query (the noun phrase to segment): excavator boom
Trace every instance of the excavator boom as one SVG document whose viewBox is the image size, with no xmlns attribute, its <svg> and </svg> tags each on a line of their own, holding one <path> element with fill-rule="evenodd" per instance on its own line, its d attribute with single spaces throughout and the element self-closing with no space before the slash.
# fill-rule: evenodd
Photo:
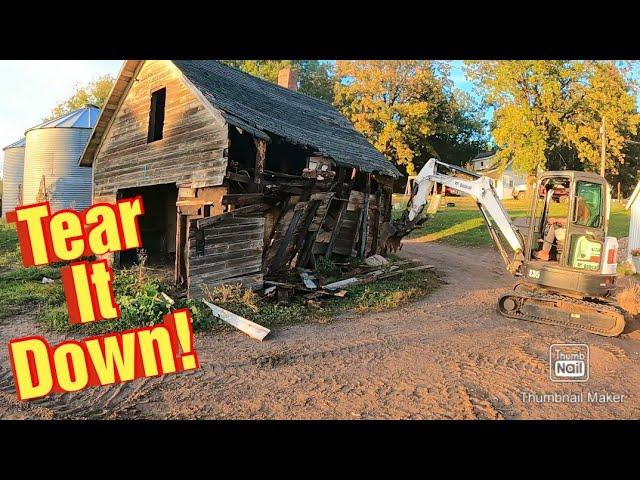
<svg viewBox="0 0 640 480">
<path fill-rule="evenodd" d="M 441 196 L 434 192 L 437 184 L 449 187 L 461 193 L 474 199 L 482 214 L 490 234 L 510 273 L 514 275 L 519 275 L 523 259 L 524 243 L 522 237 L 506 212 L 489 178 L 475 174 L 459 167 L 447 164 L 432 158 L 422 168 L 414 181 L 413 190 L 406 209 L 401 220 L 395 223 L 396 235 L 404 236 L 427 219 L 428 215 L 432 215 L 436 213 Z M 438 165 L 451 171 L 474 177 L 471 181 L 454 175 L 438 172 Z M 510 256 L 500 238 L 500 233 L 512 251 Z M 431 201 L 427 208 L 427 215 L 424 214 L 424 208 L 427 203 L 427 199 L 432 192 Z"/>
</svg>

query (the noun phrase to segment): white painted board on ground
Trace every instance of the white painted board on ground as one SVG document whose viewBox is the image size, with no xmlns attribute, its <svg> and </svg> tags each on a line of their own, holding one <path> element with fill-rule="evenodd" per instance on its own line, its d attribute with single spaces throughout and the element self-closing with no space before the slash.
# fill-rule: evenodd
<svg viewBox="0 0 640 480">
<path fill-rule="evenodd" d="M 240 330 L 253 338 L 261 341 L 270 333 L 269 329 L 224 309 L 205 300 L 204 302 L 212 311 L 216 316 Z"/>
</svg>

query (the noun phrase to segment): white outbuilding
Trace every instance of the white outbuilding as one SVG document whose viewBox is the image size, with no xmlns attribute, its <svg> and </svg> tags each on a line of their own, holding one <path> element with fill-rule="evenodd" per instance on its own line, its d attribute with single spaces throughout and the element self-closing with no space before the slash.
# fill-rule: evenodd
<svg viewBox="0 0 640 480">
<path fill-rule="evenodd" d="M 631 251 L 640 248 L 640 182 L 638 184 L 633 192 L 626 205 L 626 209 L 630 211 L 630 226 L 626 260 L 630 262 L 631 260 Z"/>
</svg>

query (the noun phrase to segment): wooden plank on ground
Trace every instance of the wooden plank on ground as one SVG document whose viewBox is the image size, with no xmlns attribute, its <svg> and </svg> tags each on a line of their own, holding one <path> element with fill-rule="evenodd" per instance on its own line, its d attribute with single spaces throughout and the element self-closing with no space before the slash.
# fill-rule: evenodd
<svg viewBox="0 0 640 480">
<path fill-rule="evenodd" d="M 261 341 L 270 333 L 269 329 L 247 319 L 204 300 L 202 301 L 212 310 L 213 314 L 227 323 L 233 326 L 255 339 Z"/>
</svg>

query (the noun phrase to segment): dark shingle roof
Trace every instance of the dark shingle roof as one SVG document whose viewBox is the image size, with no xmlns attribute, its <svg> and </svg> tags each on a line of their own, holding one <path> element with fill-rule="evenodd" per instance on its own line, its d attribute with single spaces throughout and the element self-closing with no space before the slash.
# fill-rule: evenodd
<svg viewBox="0 0 640 480">
<path fill-rule="evenodd" d="M 202 93 L 208 101 L 222 112 L 228 122 L 246 130 L 255 135 L 265 137 L 264 132 L 275 134 L 293 143 L 308 146 L 330 157 L 339 165 L 354 167 L 367 172 L 376 172 L 396 177 L 401 175 L 393 164 L 370 144 L 366 138 L 353 127 L 351 123 L 334 108 L 325 102 L 260 79 L 215 61 L 197 60 L 174 60 L 173 62 Z"/>
</svg>

